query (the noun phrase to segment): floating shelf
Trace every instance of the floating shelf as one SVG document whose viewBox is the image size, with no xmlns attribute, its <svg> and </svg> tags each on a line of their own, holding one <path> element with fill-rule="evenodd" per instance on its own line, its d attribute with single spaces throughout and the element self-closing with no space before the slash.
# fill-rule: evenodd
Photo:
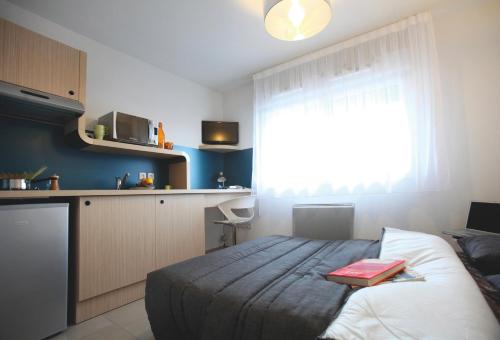
<svg viewBox="0 0 500 340">
<path fill-rule="evenodd" d="M 106 140 L 93 139 L 87 136 L 85 132 L 85 127 L 84 118 L 82 117 L 66 126 L 66 135 L 72 135 L 80 145 L 82 149 L 98 152 L 104 152 L 124 154 L 157 158 L 183 158 L 188 160 L 189 156 L 184 152 L 165 149 L 161 149 L 148 146 L 124 143 Z"/>
<path fill-rule="evenodd" d="M 170 184 L 176 189 L 190 189 L 190 167 L 189 165 L 190 159 L 188 154 L 184 152 L 139 145 L 123 143 L 113 141 L 94 139 L 87 136 L 85 132 L 85 118 L 83 116 L 69 123 L 65 127 L 65 134 L 68 140 L 81 149 L 94 152 L 123 154 L 171 160 L 169 167 L 169 174 Z"/>
<path fill-rule="evenodd" d="M 240 150 L 241 149 L 237 146 L 231 145 L 213 145 L 201 144 L 199 147 L 200 150 L 216 152 L 221 153 L 225 153 L 232 152 Z"/>
</svg>

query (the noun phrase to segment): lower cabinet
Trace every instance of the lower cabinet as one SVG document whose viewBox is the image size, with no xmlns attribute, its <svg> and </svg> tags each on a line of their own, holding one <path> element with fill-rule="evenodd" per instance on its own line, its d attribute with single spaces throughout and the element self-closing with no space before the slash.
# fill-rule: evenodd
<svg viewBox="0 0 500 340">
<path fill-rule="evenodd" d="M 78 271 L 78 302 L 145 280 L 147 273 L 155 269 L 155 231 L 154 196 L 123 196 L 121 197 L 85 197 L 79 198 L 79 221 L 77 229 L 78 249 L 77 263 Z"/>
<path fill-rule="evenodd" d="M 200 194 L 194 194 L 192 195 L 160 195 L 156 196 L 156 267 L 161 268 L 171 264 L 204 254 L 205 250 L 204 200 L 204 195 Z"/>
<path fill-rule="evenodd" d="M 143 297 L 145 292 L 145 281 L 148 273 L 157 269 L 194 257 L 203 255 L 205 251 L 205 207 L 215 208 L 221 202 L 244 194 L 240 193 L 228 194 L 192 194 L 98 196 L 78 198 L 76 216 L 76 301 L 74 321 L 78 323 Z"/>
</svg>

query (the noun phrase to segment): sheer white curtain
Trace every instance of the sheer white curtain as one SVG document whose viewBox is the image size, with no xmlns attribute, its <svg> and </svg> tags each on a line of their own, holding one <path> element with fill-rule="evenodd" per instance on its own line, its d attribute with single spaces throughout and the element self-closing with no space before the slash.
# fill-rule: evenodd
<svg viewBox="0 0 500 340">
<path fill-rule="evenodd" d="M 255 75 L 254 80 L 254 187 L 259 194 L 284 195 L 320 195 L 352 193 L 435 190 L 447 182 L 447 170 L 440 127 L 439 82 L 432 19 L 430 14 L 424 13 Z"/>
</svg>

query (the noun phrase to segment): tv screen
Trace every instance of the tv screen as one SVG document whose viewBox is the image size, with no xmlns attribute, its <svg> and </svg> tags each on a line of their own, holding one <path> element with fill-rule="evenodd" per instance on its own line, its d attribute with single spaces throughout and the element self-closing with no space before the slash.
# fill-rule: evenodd
<svg viewBox="0 0 500 340">
<path fill-rule="evenodd" d="M 239 122 L 209 121 L 202 121 L 202 144 L 229 145 L 237 145 L 239 142 Z"/>
<path fill-rule="evenodd" d="M 468 215 L 467 228 L 470 229 L 480 230 L 495 233 L 500 233 L 500 204 L 496 203 L 475 202 L 471 202 L 470 210 Z"/>
</svg>

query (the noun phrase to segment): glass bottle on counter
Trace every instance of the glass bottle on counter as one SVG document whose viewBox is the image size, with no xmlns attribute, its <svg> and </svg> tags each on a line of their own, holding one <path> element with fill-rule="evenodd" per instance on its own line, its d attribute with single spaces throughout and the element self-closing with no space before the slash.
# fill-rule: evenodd
<svg viewBox="0 0 500 340">
<path fill-rule="evenodd" d="M 159 122 L 158 127 L 158 148 L 164 148 L 165 136 L 163 128 L 163 126 L 162 122 Z"/>
<path fill-rule="evenodd" d="M 217 189 L 225 189 L 225 187 L 226 177 L 224 177 L 223 172 L 220 172 L 218 177 L 217 180 Z"/>
</svg>

